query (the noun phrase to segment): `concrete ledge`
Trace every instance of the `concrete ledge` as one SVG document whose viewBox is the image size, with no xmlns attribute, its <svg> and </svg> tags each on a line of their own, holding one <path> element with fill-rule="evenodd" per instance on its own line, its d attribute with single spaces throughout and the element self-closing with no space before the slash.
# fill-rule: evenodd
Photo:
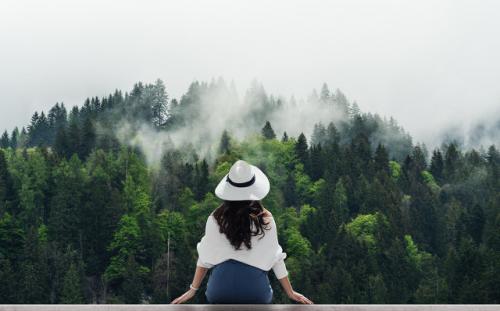
<svg viewBox="0 0 500 311">
<path fill-rule="evenodd" d="M 292 310 L 297 311 L 306 309 L 310 310 L 335 311 L 428 311 L 459 311 L 472 310 L 487 311 L 500 310 L 500 305 L 395 305 L 331 305 L 325 304 L 311 305 L 291 304 L 287 305 L 283 304 L 267 305 L 212 305 L 190 304 L 173 305 L 169 304 L 165 305 L 0 305 L 0 311 L 47 311 L 51 310 L 68 311 L 88 311 L 92 310 L 107 311 L 154 311 L 177 310 L 195 311 L 210 310 L 236 310 L 240 311 L 271 310 L 281 310 L 279 311 Z"/>
</svg>

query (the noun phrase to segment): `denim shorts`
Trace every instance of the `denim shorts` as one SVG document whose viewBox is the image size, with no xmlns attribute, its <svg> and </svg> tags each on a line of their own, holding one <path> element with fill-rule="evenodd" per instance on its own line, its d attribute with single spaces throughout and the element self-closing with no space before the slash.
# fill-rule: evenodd
<svg viewBox="0 0 500 311">
<path fill-rule="evenodd" d="M 230 259 L 212 267 L 205 294 L 209 304 L 272 304 L 273 292 L 268 276 L 268 272 L 233 259 Z"/>
</svg>

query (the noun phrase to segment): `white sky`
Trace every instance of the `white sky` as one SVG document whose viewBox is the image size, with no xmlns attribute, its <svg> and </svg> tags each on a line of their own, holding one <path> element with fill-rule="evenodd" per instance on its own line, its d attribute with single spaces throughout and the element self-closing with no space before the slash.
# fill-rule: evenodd
<svg viewBox="0 0 500 311">
<path fill-rule="evenodd" d="M 269 93 L 287 96 L 306 97 L 313 88 L 319 89 L 325 81 L 331 89 L 340 88 L 350 100 L 356 100 L 363 110 L 393 116 L 418 140 L 426 140 L 438 129 L 451 122 L 492 115 L 500 106 L 500 1 L 463 1 L 457 0 L 415 1 L 311 1 L 185 1 L 89 1 L 39 1 L 1 0 L 0 5 L 0 130 L 26 125 L 34 110 L 46 110 L 61 100 L 69 107 L 82 104 L 85 97 L 107 95 L 116 88 L 129 91 L 136 81 L 152 82 L 157 78 L 163 79 L 171 96 L 179 98 L 194 79 L 207 80 L 221 76 L 228 81 L 234 80 L 241 96 L 253 78 L 262 82 Z"/>
</svg>

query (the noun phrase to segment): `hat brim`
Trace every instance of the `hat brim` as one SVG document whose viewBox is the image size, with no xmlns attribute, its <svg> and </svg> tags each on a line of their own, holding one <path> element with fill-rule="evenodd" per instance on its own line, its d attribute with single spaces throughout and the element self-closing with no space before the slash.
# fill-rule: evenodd
<svg viewBox="0 0 500 311">
<path fill-rule="evenodd" d="M 217 197 L 223 200 L 233 201 L 254 200 L 260 200 L 264 198 L 268 193 L 270 189 L 270 184 L 268 179 L 266 175 L 257 167 L 253 165 L 250 165 L 252 170 L 255 175 L 255 182 L 251 185 L 247 187 L 237 187 L 232 185 L 226 181 L 228 174 L 224 176 L 215 189 L 215 193 Z"/>
</svg>

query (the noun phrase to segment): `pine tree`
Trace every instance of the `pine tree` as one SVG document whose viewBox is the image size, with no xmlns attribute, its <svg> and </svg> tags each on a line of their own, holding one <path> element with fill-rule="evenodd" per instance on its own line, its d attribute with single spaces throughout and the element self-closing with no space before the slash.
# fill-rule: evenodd
<svg viewBox="0 0 500 311">
<path fill-rule="evenodd" d="M 296 207 L 298 201 L 297 200 L 296 188 L 295 183 L 295 179 L 292 173 L 288 173 L 284 189 L 283 188 L 283 193 L 286 207 Z"/>
<path fill-rule="evenodd" d="M 3 212 L 7 211 L 16 216 L 19 211 L 19 208 L 16 200 L 17 196 L 11 174 L 8 169 L 7 164 L 5 157 L 4 151 L 0 149 L 0 217 Z"/>
<path fill-rule="evenodd" d="M 71 263 L 65 275 L 64 274 L 63 286 L 60 303 L 65 304 L 81 304 L 85 303 L 82 292 L 81 283 L 79 272 L 74 263 Z"/>
<path fill-rule="evenodd" d="M 26 147 L 28 140 L 28 135 L 25 127 L 23 126 L 20 133 L 18 140 L 18 146 L 21 147 Z"/>
<path fill-rule="evenodd" d="M 18 141 L 19 131 L 18 127 L 16 126 L 12 132 L 11 135 L 10 146 L 14 149 L 16 149 L 18 145 Z"/>
<path fill-rule="evenodd" d="M 299 136 L 297 141 L 295 145 L 295 154 L 297 159 L 303 164 L 306 171 L 309 166 L 309 158 L 307 141 L 305 136 L 302 132 Z"/>
<path fill-rule="evenodd" d="M 261 131 L 262 135 L 265 139 L 275 139 L 276 137 L 274 130 L 273 130 L 269 121 L 266 121 L 265 125 L 262 129 Z"/>
<path fill-rule="evenodd" d="M 79 155 L 81 159 L 85 159 L 90 153 L 94 147 L 95 145 L 96 135 L 94 127 L 91 119 L 90 118 L 86 118 L 83 124 L 81 140 L 80 148 L 80 152 Z"/>
<path fill-rule="evenodd" d="M 444 165 L 443 174 L 446 179 L 446 180 L 451 181 L 455 181 L 454 180 L 456 176 L 459 164 L 460 156 L 459 150 L 458 149 L 456 143 L 451 143 L 446 150 L 444 160 Z"/>
<path fill-rule="evenodd" d="M 355 100 L 352 104 L 350 110 L 349 108 L 349 113 L 351 117 L 352 118 L 359 115 L 360 114 L 360 110 L 359 106 Z"/>
<path fill-rule="evenodd" d="M 69 158 L 71 155 L 71 148 L 68 139 L 65 127 L 61 127 L 57 130 L 54 145 L 54 149 L 57 154 L 61 157 Z"/>
<path fill-rule="evenodd" d="M 39 128 L 39 115 L 37 111 L 35 111 L 31 118 L 31 121 L 27 128 L 27 132 L 29 135 L 28 143 L 31 145 L 36 145 L 37 143 L 37 137 L 36 137 L 38 126 Z"/>
<path fill-rule="evenodd" d="M 336 127 L 333 122 L 330 122 L 326 130 L 325 143 L 330 146 L 334 145 L 338 145 L 340 141 L 340 136 Z"/>
<path fill-rule="evenodd" d="M 289 138 L 286 132 L 286 130 L 283 134 L 281 141 L 283 142 L 287 142 Z"/>
<path fill-rule="evenodd" d="M 335 185 L 335 189 L 333 195 L 333 208 L 331 212 L 331 217 L 334 221 L 332 223 L 335 227 L 340 225 L 342 223 L 346 223 L 348 219 L 349 213 L 349 209 L 347 203 L 347 195 L 343 180 L 342 181 L 342 177 Z"/>
<path fill-rule="evenodd" d="M 141 303 L 142 296 L 143 292 L 143 283 L 140 274 L 139 270 L 139 266 L 135 259 L 133 254 L 128 256 L 127 264 L 125 268 L 124 279 L 122 286 L 123 294 L 123 299 L 125 303 L 130 304 L 137 304 Z"/>
<path fill-rule="evenodd" d="M 66 134 L 68 143 L 68 151 L 67 156 L 71 156 L 75 153 L 79 155 L 80 156 L 82 148 L 81 145 L 82 141 L 80 129 L 78 123 L 78 121 L 76 117 L 71 117 L 73 118 L 70 118 L 69 126 Z"/>
<path fill-rule="evenodd" d="M 49 132 L 49 128 L 50 128 L 47 117 L 46 116 L 44 112 L 45 111 L 42 111 L 39 118 L 37 123 L 36 132 L 34 137 L 33 146 L 48 146 L 50 133 Z"/>
<path fill-rule="evenodd" d="M 315 181 L 322 177 L 323 177 L 324 167 L 325 169 L 324 160 L 324 156 L 323 149 L 320 143 L 315 145 L 312 145 L 311 149 L 310 147 L 311 162 L 311 166 L 310 164 L 311 169 L 310 176 L 313 181 Z"/>
<path fill-rule="evenodd" d="M 314 125 L 313 133 L 311 137 L 311 146 L 313 146 L 319 144 L 324 144 L 324 143 L 326 139 L 326 129 L 322 123 L 318 123 Z"/>
<path fill-rule="evenodd" d="M 48 265 L 41 245 L 37 228 L 31 226 L 28 231 L 24 246 L 23 255 L 23 260 L 19 264 L 20 268 L 19 275 L 19 292 L 21 303 L 32 304 L 45 304 L 49 302 L 48 273 Z"/>
<path fill-rule="evenodd" d="M 83 207 L 85 200 L 83 199 L 84 191 L 81 186 L 85 181 L 82 169 L 82 163 L 75 154 L 69 161 L 63 160 L 55 167 L 53 172 L 54 180 L 54 188 L 50 202 L 51 212 L 48 220 L 49 228 L 49 238 L 64 246 L 71 245 L 73 249 L 80 249 L 80 233 L 83 229 L 80 220 L 84 215 L 85 211 Z"/>
<path fill-rule="evenodd" d="M 433 151 L 432 159 L 431 157 L 430 171 L 433 176 L 436 180 L 436 181 L 441 182 L 443 181 L 443 176 L 444 164 L 442 154 L 439 149 L 437 149 Z"/>
<path fill-rule="evenodd" d="M 203 159 L 201 163 L 196 165 L 195 186 L 196 184 L 195 191 L 195 196 L 196 200 L 201 200 L 208 191 L 208 180 L 209 176 L 208 165 L 205 159 Z"/>
<path fill-rule="evenodd" d="M 330 91 L 326 83 L 323 83 L 320 94 L 320 100 L 324 103 L 328 102 L 330 99 L 330 95 L 331 97 Z"/>
<path fill-rule="evenodd" d="M 426 170 L 427 166 L 426 156 L 425 151 L 425 146 L 417 145 L 413 148 L 412 155 L 412 157 L 414 161 L 414 164 L 416 172 L 420 174 L 423 170 Z"/>
<path fill-rule="evenodd" d="M 152 111 L 152 123 L 157 127 L 161 127 L 165 122 L 168 116 L 167 106 L 168 100 L 168 96 L 165 90 L 165 85 L 161 79 L 157 79 L 152 89 L 151 109 Z"/>
<path fill-rule="evenodd" d="M 6 258 L 0 255 L 0 304 L 10 304 L 23 303 L 23 301 L 19 301 L 17 292 L 19 288 L 18 277 L 14 271 L 11 262 Z"/>
<path fill-rule="evenodd" d="M 230 153 L 229 152 L 231 146 L 230 143 L 230 138 L 228 133 L 227 130 L 224 130 L 222 134 L 221 139 L 219 145 L 219 153 L 224 154 Z"/>
<path fill-rule="evenodd" d="M 384 145 L 380 144 L 379 144 L 375 152 L 374 160 L 375 170 L 376 172 L 380 171 L 385 173 L 388 175 L 390 174 L 389 161 L 389 159 L 387 151 Z"/>
<path fill-rule="evenodd" d="M 2 148 L 6 149 L 10 146 L 10 142 L 8 132 L 5 130 L 0 138 L 0 148 Z"/>
</svg>

